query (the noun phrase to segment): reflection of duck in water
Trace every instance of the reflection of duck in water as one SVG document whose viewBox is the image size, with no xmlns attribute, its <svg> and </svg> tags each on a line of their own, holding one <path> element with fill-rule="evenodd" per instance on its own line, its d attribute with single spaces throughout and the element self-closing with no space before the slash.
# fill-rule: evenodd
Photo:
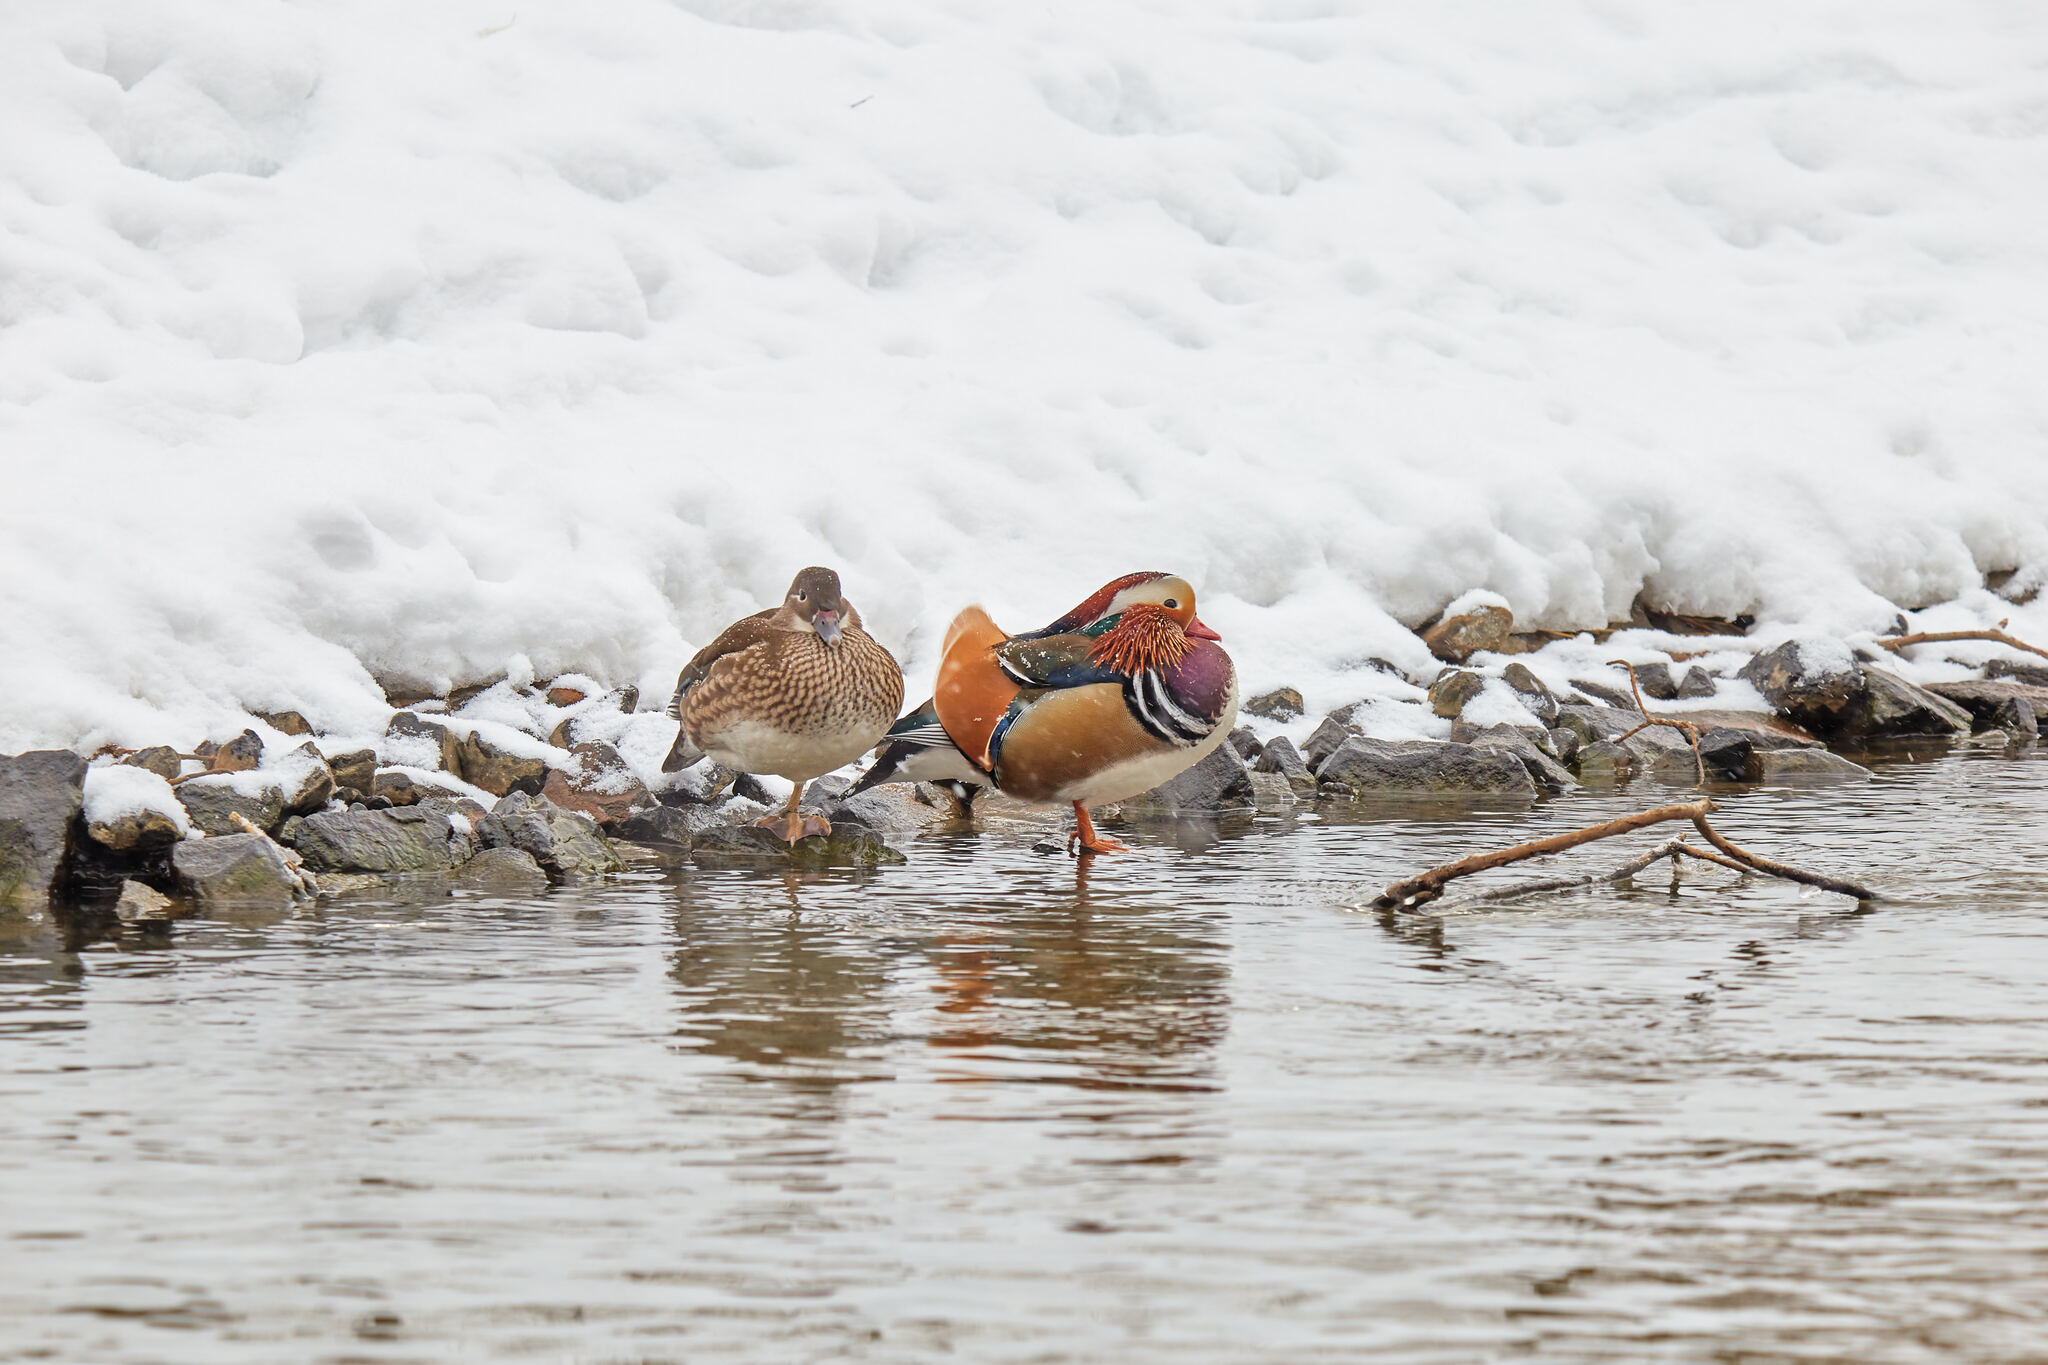
<svg viewBox="0 0 2048 1365">
<path fill-rule="evenodd" d="M 678 737 L 662 768 L 675 772 L 707 754 L 728 768 L 785 777 L 796 784 L 782 812 L 757 823 L 774 827 L 792 844 L 806 835 L 829 833 L 829 823 L 816 814 L 799 815 L 797 808 L 807 781 L 855 760 L 881 737 L 902 706 L 902 675 L 894 658 L 865 632 L 858 612 L 843 598 L 837 573 L 813 566 L 798 572 L 781 606 L 733 622 L 683 669 L 668 711 L 680 722 Z"/>
<path fill-rule="evenodd" d="M 1072 804 L 1077 825 L 1068 845 L 1092 854 L 1125 847 L 1096 834 L 1087 807 L 1138 795 L 1181 773 L 1223 744 L 1235 720 L 1238 694 L 1234 668 L 1217 635 L 1197 618 L 1193 587 L 1177 576 L 1147 571 L 1114 580 L 1048 627 L 1010 637 L 979 606 L 956 616 L 945 641 L 933 698 L 890 728 L 872 768 L 847 795 L 890 781 L 939 781 L 970 790 L 989 786 L 1024 801 Z"/>
</svg>

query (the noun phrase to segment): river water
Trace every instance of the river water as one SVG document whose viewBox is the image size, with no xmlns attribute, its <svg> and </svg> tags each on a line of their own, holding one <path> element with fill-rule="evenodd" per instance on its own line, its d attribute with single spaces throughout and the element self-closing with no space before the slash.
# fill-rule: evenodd
<svg viewBox="0 0 2048 1365">
<path fill-rule="evenodd" d="M 1495 913 L 1396 923 L 1342 903 L 1447 858 L 1677 798 L 1645 786 L 1508 813 L 1398 806 L 1137 831 L 1138 852 L 1079 868 L 1006 828 L 915 839 L 907 867 L 793 877 L 642 865 L 615 883 L 525 900 L 415 894 L 332 902 L 293 914 L 182 922 L 166 944 L 66 948 L 48 929 L 0 937 L 0 1176 L 5 1192 L 0 1358 L 164 1362 L 547 1360 L 602 1361 L 2048 1361 L 2048 762 L 1963 751 L 1885 766 L 1871 784 L 1729 794 L 1717 825 L 1757 851 L 1866 880 L 1897 898 L 1874 906 L 1700 865 Z M 1587 865 L 1615 865 L 1654 831 L 1586 852 Z"/>
</svg>

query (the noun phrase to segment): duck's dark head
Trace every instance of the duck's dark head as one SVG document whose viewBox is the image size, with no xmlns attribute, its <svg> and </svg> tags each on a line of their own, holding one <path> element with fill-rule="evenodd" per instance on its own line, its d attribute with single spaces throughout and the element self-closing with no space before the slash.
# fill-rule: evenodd
<svg viewBox="0 0 2048 1365">
<path fill-rule="evenodd" d="M 847 612 L 838 575 L 832 569 L 814 566 L 801 570 L 792 581 L 784 607 L 801 627 L 808 627 L 827 643 L 833 643 L 840 637 Z"/>
</svg>

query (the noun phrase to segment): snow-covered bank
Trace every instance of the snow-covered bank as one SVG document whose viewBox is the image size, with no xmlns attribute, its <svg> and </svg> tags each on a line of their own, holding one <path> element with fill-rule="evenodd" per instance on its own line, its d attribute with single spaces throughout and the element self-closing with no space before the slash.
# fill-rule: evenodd
<svg viewBox="0 0 2048 1365">
<path fill-rule="evenodd" d="M 999 7 L 906 0 L 626 0 L 600 7 L 156 2 L 11 10 L 0 23 L 0 701 L 0 750 L 238 734 L 249 712 L 294 708 L 340 734 L 382 734 L 381 676 L 432 685 L 578 670 L 658 704 L 681 661 L 728 618 L 774 600 L 797 565 L 833 563 L 873 629 L 920 674 L 953 610 L 977 599 L 1014 626 L 1042 623 L 1115 573 L 1152 566 L 1190 575 L 1253 688 L 1292 682 L 1319 708 L 1367 693 L 1366 657 L 1426 667 L 1412 625 L 1472 587 L 1501 593 L 1528 626 L 1605 625 L 1646 589 L 1663 607 L 1855 635 L 1923 606 L 2048 639 L 2048 607 L 2013 608 L 1980 590 L 1984 571 L 2048 567 L 2048 245 L 2038 227 L 2048 207 L 2048 34 L 2026 4 L 1386 6 L 1272 3 Z"/>
</svg>

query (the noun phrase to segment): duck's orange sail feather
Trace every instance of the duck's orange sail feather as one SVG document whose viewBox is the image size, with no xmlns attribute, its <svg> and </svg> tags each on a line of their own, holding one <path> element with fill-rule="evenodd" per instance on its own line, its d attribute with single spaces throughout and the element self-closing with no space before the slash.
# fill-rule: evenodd
<svg viewBox="0 0 2048 1365">
<path fill-rule="evenodd" d="M 969 759 L 986 770 L 991 766 L 990 748 L 994 733 L 1021 688 L 1000 669 L 994 651 L 1009 638 L 982 609 L 977 606 L 964 609 L 953 621 L 946 636 L 934 691 L 934 708 L 946 733 Z"/>
</svg>

